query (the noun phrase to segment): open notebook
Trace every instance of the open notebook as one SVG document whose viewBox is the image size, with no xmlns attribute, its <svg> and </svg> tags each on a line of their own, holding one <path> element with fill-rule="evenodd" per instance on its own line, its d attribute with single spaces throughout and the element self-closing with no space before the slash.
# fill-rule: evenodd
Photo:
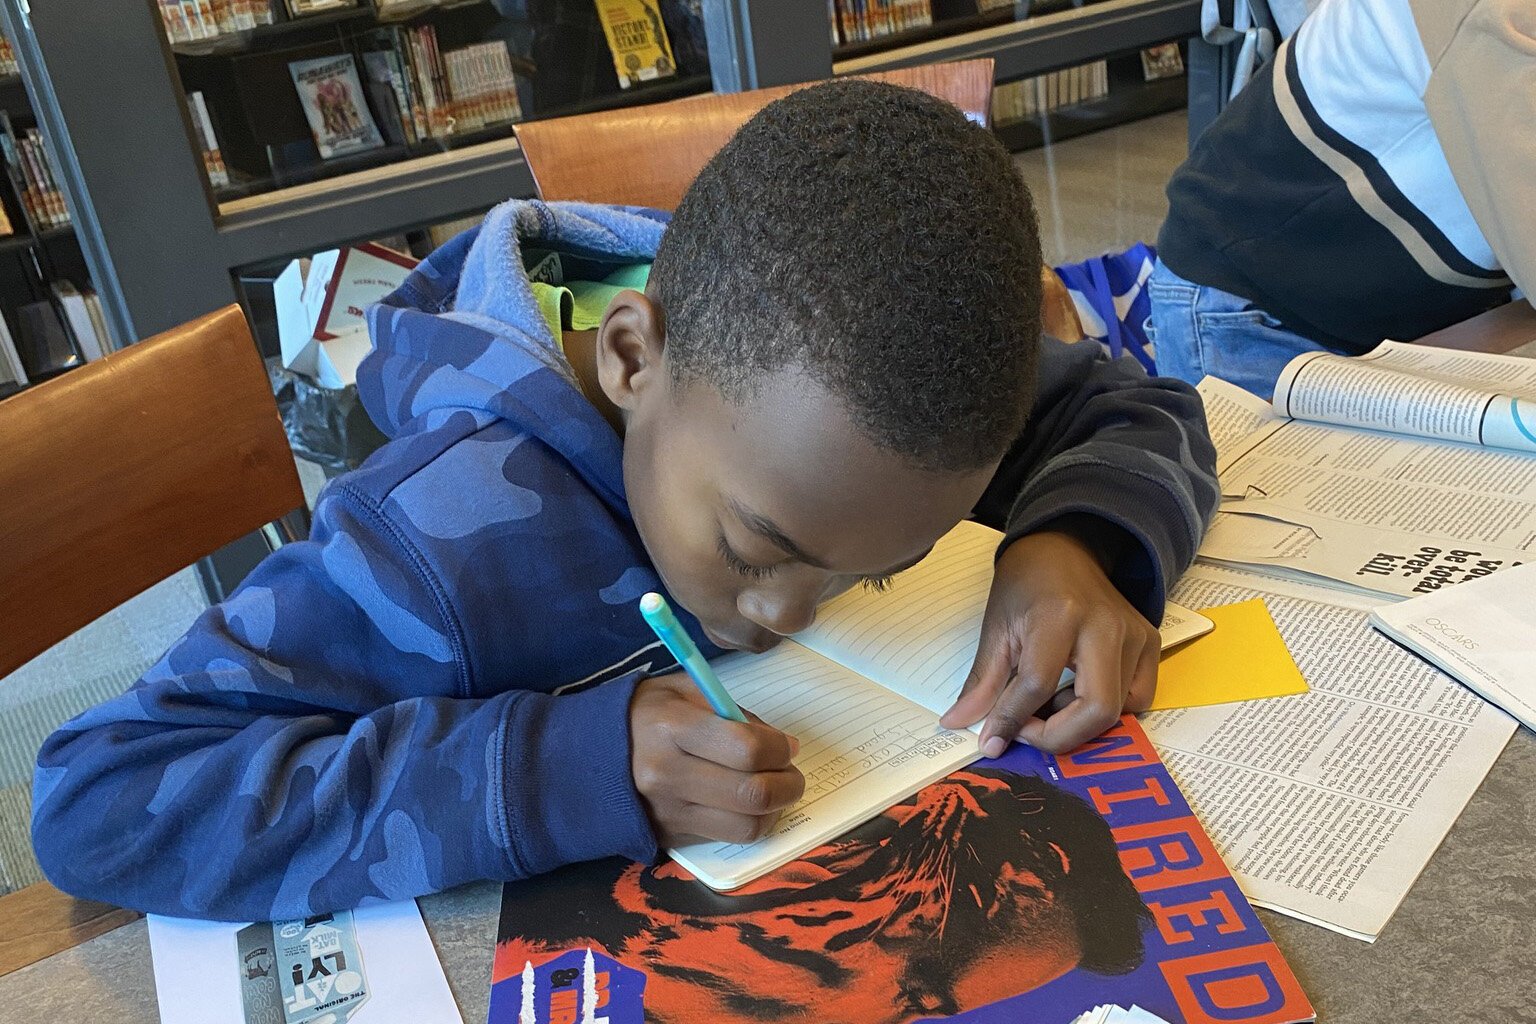
<svg viewBox="0 0 1536 1024">
<path fill-rule="evenodd" d="M 947 534 L 921 563 L 899 575 L 886 593 L 852 590 L 820 608 L 815 624 L 766 655 L 731 655 L 714 663 L 718 676 L 739 704 L 801 741 L 796 763 L 807 779 L 802 800 L 786 811 L 772 833 L 751 845 L 701 841 L 669 850 L 670 856 L 713 889 L 735 889 L 856 826 L 927 785 L 980 758 L 977 732 L 944 729 L 937 720 L 957 699 L 975 656 L 1000 533 L 968 521 Z M 1170 606 L 1161 631 L 1164 650 L 1209 630 L 1212 623 L 1190 610 Z"/>
</svg>

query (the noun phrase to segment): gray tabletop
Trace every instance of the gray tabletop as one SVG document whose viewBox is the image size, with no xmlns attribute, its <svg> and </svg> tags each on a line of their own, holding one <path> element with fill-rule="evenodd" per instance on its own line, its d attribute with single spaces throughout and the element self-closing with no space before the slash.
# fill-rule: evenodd
<svg viewBox="0 0 1536 1024">
<path fill-rule="evenodd" d="M 1377 942 L 1373 946 L 1266 911 L 1259 911 L 1326 1024 L 1377 1024 L 1381 1022 L 1536 1022 L 1536 853 L 1536 739 L 1524 728 L 1517 733 Z M 0 1024 L 35 1024 L 39 1021 L 155 1022 L 157 1013 L 145 922 L 140 921 L 0 979 Z M 466 1024 L 479 1024 L 486 1018 L 499 886 L 484 882 L 419 901 Z"/>
</svg>

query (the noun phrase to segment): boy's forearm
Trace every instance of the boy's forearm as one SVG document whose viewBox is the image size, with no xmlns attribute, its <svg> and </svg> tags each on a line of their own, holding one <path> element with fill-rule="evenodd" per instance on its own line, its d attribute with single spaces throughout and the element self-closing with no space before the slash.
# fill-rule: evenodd
<svg viewBox="0 0 1536 1024">
<path fill-rule="evenodd" d="M 413 897 L 476 880 L 521 878 L 572 861 L 615 854 L 654 857 L 655 842 L 629 778 L 627 712 L 634 676 L 568 697 L 516 691 L 477 701 L 435 696 L 401 701 L 356 718 L 261 697 L 261 713 L 201 690 L 194 674 L 145 685 L 86 714 L 51 738 L 39 754 L 34 834 L 39 860 L 54 883 L 74 894 L 151 912 L 230 920 L 290 918 L 355 906 L 364 899 Z"/>
<path fill-rule="evenodd" d="M 519 877 L 575 860 L 612 854 L 652 856 L 656 844 L 628 775 L 628 707 L 636 676 L 565 697 L 520 690 L 480 696 L 450 642 L 451 626 L 425 591 L 427 577 L 388 569 L 410 561 L 392 550 L 388 532 L 371 530 L 346 502 L 322 501 L 315 540 L 285 547 L 261 565 L 237 595 L 208 611 L 131 691 L 68 722 L 42 746 L 35 778 L 33 833 L 39 862 L 60 888 L 81 896 L 164 914 L 237 920 L 292 917 L 356 905 L 365 898 L 403 898 L 478 879 Z"/>
</svg>

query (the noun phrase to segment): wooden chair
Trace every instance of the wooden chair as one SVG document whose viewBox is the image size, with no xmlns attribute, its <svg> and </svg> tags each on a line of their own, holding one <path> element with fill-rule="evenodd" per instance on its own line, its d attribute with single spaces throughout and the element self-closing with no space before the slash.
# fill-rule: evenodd
<svg viewBox="0 0 1536 1024">
<path fill-rule="evenodd" d="M 731 94 L 708 94 L 654 105 L 624 108 L 519 124 L 515 131 L 542 198 L 548 201 L 578 200 L 674 210 L 701 169 L 741 126 L 767 104 L 814 82 Z M 975 122 L 989 126 L 994 64 L 990 58 L 886 71 L 862 77 L 918 89 L 953 103 Z M 1043 267 L 1045 333 L 1074 342 L 1083 336 L 1073 305 L 1058 277 Z"/>
<path fill-rule="evenodd" d="M 304 497 L 266 373 L 241 311 L 234 305 L 0 401 L 0 612 L 0 677 L 129 598 L 235 539 L 281 520 L 304 506 Z M 136 913 L 71 899 L 44 883 L 0 898 L 0 975 L 135 919 Z"/>
</svg>

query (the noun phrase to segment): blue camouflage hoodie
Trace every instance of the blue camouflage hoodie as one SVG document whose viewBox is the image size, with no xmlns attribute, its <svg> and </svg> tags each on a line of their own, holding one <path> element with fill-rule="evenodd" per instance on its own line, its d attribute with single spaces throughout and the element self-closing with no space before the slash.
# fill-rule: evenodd
<svg viewBox="0 0 1536 1024">
<path fill-rule="evenodd" d="M 524 248 L 559 251 L 569 276 L 597 279 L 619 266 L 652 260 L 667 220 L 656 211 L 514 201 L 440 249 L 368 316 L 375 347 L 358 372 L 358 388 L 370 414 L 393 438 L 360 469 L 330 482 L 318 502 L 310 540 L 286 546 L 265 560 L 231 598 L 207 610 L 130 691 L 69 721 L 42 746 L 35 775 L 33 836 L 45 872 L 64 891 L 145 911 L 226 920 L 281 919 L 418 895 L 478 879 L 516 879 L 603 855 L 652 859 L 657 842 L 631 778 L 627 707 L 639 679 L 676 667 L 634 610 L 641 593 L 662 588 L 634 527 L 624 493 L 621 440 L 583 396 L 540 313 L 523 266 Z M 1086 511 L 1134 537 L 1134 551 L 1112 574 L 1124 593 L 1156 622 L 1167 583 L 1188 564 L 1216 498 L 1212 456 L 1194 392 L 1175 382 L 1148 380 L 1134 364 L 1108 362 L 1087 347 L 1047 343 L 1033 427 L 1010 454 L 978 512 L 1015 537 L 1064 514 Z M 681 617 L 707 655 L 717 654 L 687 615 Z"/>
</svg>

